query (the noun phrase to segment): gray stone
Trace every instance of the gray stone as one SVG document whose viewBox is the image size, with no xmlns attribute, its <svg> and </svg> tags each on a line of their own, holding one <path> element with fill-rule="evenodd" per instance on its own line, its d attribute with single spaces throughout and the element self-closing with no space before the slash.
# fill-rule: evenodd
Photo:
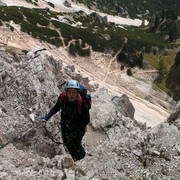
<svg viewBox="0 0 180 180">
<path fill-rule="evenodd" d="M 128 96 L 124 94 L 124 95 L 121 96 L 123 97 L 118 97 L 116 96 L 112 98 L 112 100 L 116 106 L 117 111 L 118 111 L 126 117 L 130 117 L 132 120 L 134 117 L 135 110 L 132 104 L 129 100 Z"/>
</svg>

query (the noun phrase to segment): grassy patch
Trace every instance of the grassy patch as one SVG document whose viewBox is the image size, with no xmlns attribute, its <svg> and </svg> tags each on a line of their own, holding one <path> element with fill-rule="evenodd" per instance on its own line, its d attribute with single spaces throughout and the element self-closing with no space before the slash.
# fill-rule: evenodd
<svg viewBox="0 0 180 180">
<path fill-rule="evenodd" d="M 158 69 L 158 65 L 159 57 L 158 55 L 154 55 L 153 53 L 145 53 L 144 56 L 144 60 L 145 60 L 151 65 L 157 69 Z"/>
<path fill-rule="evenodd" d="M 155 53 L 157 54 L 152 53 L 154 52 L 146 53 L 144 55 L 144 60 L 146 60 L 146 61 L 157 69 L 158 69 L 158 64 L 160 59 L 163 59 L 166 63 L 168 69 L 170 69 L 173 64 L 174 64 L 174 60 L 177 52 L 178 52 L 178 50 L 174 50 L 170 49 L 166 51 L 168 51 L 167 55 L 165 55 L 165 50 L 162 50 Z"/>
<path fill-rule="evenodd" d="M 162 90 L 168 94 L 170 96 L 176 101 L 179 101 L 180 99 L 180 81 L 178 72 L 176 66 L 173 64 L 168 71 L 167 75 L 163 76 L 165 75 L 160 74 L 158 78 L 155 80 L 155 84 Z"/>
</svg>

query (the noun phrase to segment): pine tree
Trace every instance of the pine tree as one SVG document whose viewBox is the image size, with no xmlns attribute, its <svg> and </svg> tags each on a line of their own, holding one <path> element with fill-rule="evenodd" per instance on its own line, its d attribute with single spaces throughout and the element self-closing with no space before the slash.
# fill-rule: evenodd
<svg viewBox="0 0 180 180">
<path fill-rule="evenodd" d="M 169 35 L 169 41 L 172 42 L 178 39 L 179 34 L 177 21 L 173 23 L 170 28 Z"/>
<path fill-rule="evenodd" d="M 160 74 L 164 76 L 166 76 L 168 72 L 167 66 L 164 60 L 162 59 L 160 59 L 159 64 L 159 65 L 158 69 Z"/>
<path fill-rule="evenodd" d="M 155 31 L 156 31 L 160 21 L 159 15 L 156 15 L 154 25 Z"/>
<path fill-rule="evenodd" d="M 176 55 L 175 60 L 175 64 L 177 68 L 180 64 L 180 50 Z"/>
</svg>

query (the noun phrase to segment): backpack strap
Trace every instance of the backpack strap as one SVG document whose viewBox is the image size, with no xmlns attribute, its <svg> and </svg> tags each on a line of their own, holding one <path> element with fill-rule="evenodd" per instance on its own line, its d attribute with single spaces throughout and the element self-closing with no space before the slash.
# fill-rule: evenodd
<svg viewBox="0 0 180 180">
<path fill-rule="evenodd" d="M 82 96 L 81 98 L 80 94 L 78 94 L 77 105 L 78 103 L 78 113 L 81 114 L 82 112 Z"/>
<path fill-rule="evenodd" d="M 90 110 L 92 106 L 92 100 L 91 99 L 89 105 L 88 106 Z"/>
<path fill-rule="evenodd" d="M 66 93 L 64 91 L 60 96 L 59 101 L 60 99 L 60 105 L 64 104 L 63 103 L 64 98 L 66 95 Z"/>
</svg>

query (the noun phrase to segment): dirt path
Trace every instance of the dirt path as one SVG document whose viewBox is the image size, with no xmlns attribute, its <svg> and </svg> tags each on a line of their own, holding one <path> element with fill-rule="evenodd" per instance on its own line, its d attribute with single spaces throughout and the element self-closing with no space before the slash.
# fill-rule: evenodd
<svg viewBox="0 0 180 180">
<path fill-rule="evenodd" d="M 105 82 L 109 74 L 111 74 L 113 72 L 117 72 L 117 65 L 116 63 L 115 70 L 111 71 L 110 68 L 111 70 L 111 66 L 114 60 L 115 61 L 116 61 L 117 64 L 117 57 L 118 55 L 122 50 L 124 46 L 124 43 L 121 48 L 119 49 L 121 50 L 118 50 L 115 56 L 111 59 L 107 68 L 106 74 L 104 79 L 102 80 Z"/>
</svg>

